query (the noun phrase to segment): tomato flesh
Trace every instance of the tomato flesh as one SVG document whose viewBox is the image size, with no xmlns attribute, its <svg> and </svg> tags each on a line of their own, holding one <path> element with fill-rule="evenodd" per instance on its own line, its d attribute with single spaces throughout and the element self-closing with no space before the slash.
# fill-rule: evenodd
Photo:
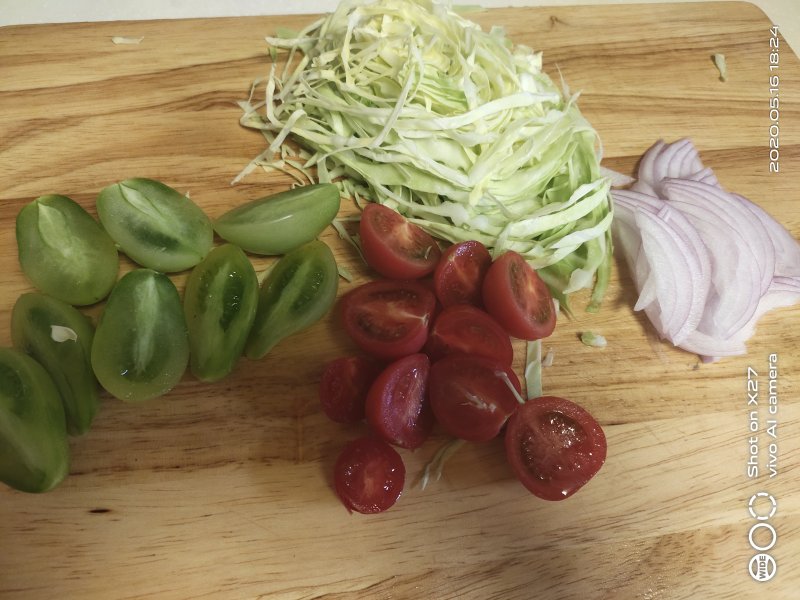
<svg viewBox="0 0 800 600">
<path fill-rule="evenodd" d="M 319 389 L 320 402 L 324 413 L 332 420 L 339 423 L 355 423 L 365 418 L 365 406 L 367 394 L 370 386 L 380 371 L 377 363 L 361 356 L 345 356 L 333 360 L 326 364 L 322 372 Z"/>
<path fill-rule="evenodd" d="M 508 250 L 491 265 L 483 281 L 482 295 L 487 312 L 497 320 L 509 334 L 517 338 L 528 340 L 537 340 L 548 336 L 554 331 L 556 320 L 555 308 L 551 294 L 545 283 L 520 254 Z"/>
<path fill-rule="evenodd" d="M 431 319 L 436 303 L 434 294 L 423 285 L 412 281 L 400 281 L 385 280 L 366 283 L 350 291 L 343 297 L 341 307 L 344 326 L 350 337 L 366 352 L 374 356 L 385 359 L 394 359 L 418 352 L 426 342 Z"/>
<path fill-rule="evenodd" d="M 433 361 L 437 360 L 447 354 L 458 353 L 473 354 L 495 359 L 507 365 L 511 365 L 513 358 L 513 347 L 508 333 L 486 312 L 467 304 L 458 304 L 445 309 L 435 318 L 425 349 Z"/>
<path fill-rule="evenodd" d="M 451 354 L 434 363 L 429 374 L 429 395 L 432 409 L 437 421 L 447 433 L 467 441 L 478 442 L 487 441 L 496 437 L 502 427 L 520 404 L 506 382 L 506 377 L 518 394 L 521 388 L 517 377 L 509 365 L 481 356 L 461 354 Z"/>
<path fill-rule="evenodd" d="M 492 262 L 489 252 L 481 242 L 471 240 L 452 245 L 444 251 L 434 272 L 434 284 L 437 297 L 443 306 L 447 307 L 460 304 L 470 304 L 478 307 L 482 306 L 482 284 L 486 274 Z"/>
<path fill-rule="evenodd" d="M 363 255 L 368 264 L 380 274 L 390 279 L 416 279 L 432 273 L 438 262 L 441 255 L 441 251 L 433 238 L 417 225 L 410 222 L 395 210 L 379 204 L 371 203 L 363 209 L 359 227 L 359 233 Z"/>
<path fill-rule="evenodd" d="M 405 468 L 402 459 L 395 449 L 385 442 L 374 437 L 366 436 L 349 442 L 340 453 L 334 468 L 334 485 L 336 493 L 348 510 L 366 514 L 381 512 L 393 506 L 402 492 L 405 480 Z"/>
<path fill-rule="evenodd" d="M 426 394 L 430 363 L 426 354 L 413 354 L 393 362 L 383 370 L 369 389 L 366 405 L 366 417 L 373 430 L 381 436 L 385 441 L 404 448 L 413 449 L 420 447 L 430 434 L 434 421 L 433 414 Z"/>
<path fill-rule="evenodd" d="M 545 500 L 562 500 L 570 496 L 587 483 L 602 468 L 607 452 L 607 444 L 604 432 L 598 423 L 585 409 L 566 399 L 550 396 L 545 396 L 530 400 L 519 408 L 509 420 L 505 440 L 507 458 L 517 477 L 530 492 Z"/>
</svg>

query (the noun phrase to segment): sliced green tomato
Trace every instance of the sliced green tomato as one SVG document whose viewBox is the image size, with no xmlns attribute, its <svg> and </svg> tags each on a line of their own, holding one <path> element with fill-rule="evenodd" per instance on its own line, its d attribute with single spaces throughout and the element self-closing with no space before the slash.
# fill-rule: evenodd
<svg viewBox="0 0 800 600">
<path fill-rule="evenodd" d="M 262 198 L 232 209 L 215 221 L 214 227 L 219 236 L 253 254 L 268 255 L 277 255 L 284 254 L 316 238 L 337 214 L 340 206 L 340 197 L 338 187 L 333 184 L 316 184 L 302 187 Z"/>
<path fill-rule="evenodd" d="M 29 293 L 20 296 L 13 309 L 11 319 L 11 333 L 14 346 L 30 355 L 40 363 L 50 375 L 60 394 L 63 403 L 68 434 L 81 435 L 89 430 L 99 406 L 98 386 L 91 367 L 91 350 L 94 331 L 89 319 L 72 306 L 60 300 L 38 293 Z"/>
<path fill-rule="evenodd" d="M 69 472 L 69 449 L 63 407 L 55 384 L 42 366 L 32 358 L 16 349 L 0 348 L 0 481 L 20 491 L 35 493 L 46 492 L 57 486 Z"/>
<path fill-rule="evenodd" d="M 304 245 L 287 254 L 274 265 L 261 287 L 256 319 L 245 349 L 247 357 L 254 359 L 261 358 L 283 339 L 314 324 L 328 312 L 335 301 L 338 287 L 338 272 L 333 254 L 325 243 L 315 240 Z"/>
<path fill-rule="evenodd" d="M 258 303 L 258 280 L 254 269 L 244 252 L 234 245 L 227 244 L 213 249 L 204 260 L 194 268 L 188 279 L 184 294 L 184 308 L 188 329 L 190 348 L 190 369 L 198 379 L 205 381 L 216 381 L 229 374 L 242 353 L 254 320 Z"/>
<path fill-rule="evenodd" d="M 203 211 L 186 196 L 160 182 L 151 179 L 135 178 L 111 185 L 102 190 L 97 199 L 97 208 L 100 221 L 125 254 L 141 266 L 166 273 L 182 271 L 198 264 L 210 252 L 213 241 L 213 229 L 210 221 Z"/>
<path fill-rule="evenodd" d="M 16 232 L 20 265 L 25 274 L 38 289 L 50 295 L 73 305 L 88 305 L 96 303 L 106 297 L 115 283 L 119 267 L 119 256 L 113 241 L 96 220 L 79 205 L 68 197 L 57 195 L 46 195 L 38 198 L 23 208 L 16 218 Z"/>
<path fill-rule="evenodd" d="M 179 382 L 187 367 L 189 356 L 188 335 L 182 305 L 177 289 L 167 276 L 149 269 L 137 269 L 126 274 L 113 289 L 97 325 L 91 356 L 92 367 L 101 385 L 114 396 L 125 401 L 143 401 L 163 395 Z"/>
</svg>

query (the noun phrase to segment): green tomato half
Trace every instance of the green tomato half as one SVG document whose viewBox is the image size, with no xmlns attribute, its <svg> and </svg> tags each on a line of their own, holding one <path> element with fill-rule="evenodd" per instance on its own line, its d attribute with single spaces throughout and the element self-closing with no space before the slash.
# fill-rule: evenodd
<svg viewBox="0 0 800 600">
<path fill-rule="evenodd" d="M 179 382 L 187 367 L 189 356 L 189 347 L 186 324 L 179 294 L 171 280 L 165 275 L 149 269 L 139 269 L 127 273 L 113 289 L 98 322 L 92 348 L 91 361 L 94 372 L 101 385 L 110 393 L 121 400 L 132 402 L 143 401 L 163 395 Z"/>
<path fill-rule="evenodd" d="M 215 221 L 214 227 L 219 236 L 249 252 L 261 255 L 281 255 L 315 239 L 334 218 L 340 208 L 340 194 L 337 186 L 333 184 L 315 184 L 297 188 L 255 200 L 230 210 Z"/>
<path fill-rule="evenodd" d="M 102 224 L 124 253 L 141 266 L 166 273 L 182 271 L 190 268 L 199 263 L 211 249 L 213 241 L 213 229 L 210 221 L 203 211 L 186 196 L 158 181 L 136 177 L 111 185 L 102 190 L 97 199 L 97 211 Z"/>
<path fill-rule="evenodd" d="M 334 304 L 338 288 L 338 270 L 333 253 L 325 243 L 315 240 L 288 253 L 274 265 L 262 285 L 259 295 L 259 301 L 255 322 L 245 349 L 246 357 L 254 359 L 261 358 L 283 339 L 312 325 L 324 316 Z"/>
<path fill-rule="evenodd" d="M 115 284 L 119 268 L 119 256 L 114 242 L 96 220 L 78 204 L 66 196 L 46 195 L 38 198 L 24 207 L 19 213 L 16 220 L 16 232 L 19 261 L 24 273 L 38 289 L 54 297 L 73 305 L 91 305 L 105 298 Z"/>
<path fill-rule="evenodd" d="M 204 260 L 194 268 L 188 279 L 184 294 L 184 308 L 188 329 L 190 348 L 190 368 L 195 377 L 204 381 L 216 381 L 230 373 L 242 353 L 255 317 L 258 300 L 259 283 L 254 268 L 243 251 L 234 245 L 228 244 L 213 249 Z"/>
<path fill-rule="evenodd" d="M 40 293 L 30 293 L 21 295 L 13 308 L 11 320 L 11 333 L 14 346 L 30 355 L 40 363 L 50 375 L 58 390 L 63 403 L 68 434 L 81 435 L 89 430 L 99 406 L 98 386 L 92 370 L 90 358 L 94 329 L 88 318 L 71 305 Z"/>
<path fill-rule="evenodd" d="M 54 488 L 67 476 L 69 469 L 69 448 L 62 403 L 54 383 L 43 367 L 31 357 L 15 349 L 0 348 L 0 481 L 18 490 L 33 493 L 45 492 Z"/>
</svg>

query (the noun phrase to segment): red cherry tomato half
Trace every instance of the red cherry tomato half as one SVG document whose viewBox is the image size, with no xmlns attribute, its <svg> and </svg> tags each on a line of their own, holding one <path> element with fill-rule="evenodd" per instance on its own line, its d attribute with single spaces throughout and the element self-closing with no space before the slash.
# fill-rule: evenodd
<svg viewBox="0 0 800 600">
<path fill-rule="evenodd" d="M 433 271 L 441 255 L 441 251 L 433 238 L 417 225 L 410 222 L 395 210 L 379 204 L 371 203 L 364 208 L 361 216 L 359 231 L 362 252 L 368 264 L 380 274 L 390 279 L 414 279 L 422 277 Z"/>
<path fill-rule="evenodd" d="M 484 245 L 477 241 L 466 241 L 452 245 L 445 250 L 434 272 L 434 283 L 437 297 L 443 306 L 447 307 L 459 304 L 470 304 L 476 306 L 482 306 L 482 286 L 483 280 L 492 262 L 489 252 Z"/>
<path fill-rule="evenodd" d="M 562 500 L 572 495 L 592 478 L 599 470 L 605 461 L 607 450 L 606 438 L 602 429 L 595 419 L 585 409 L 570 401 L 559 397 L 546 396 L 530 400 L 519 408 L 509 420 L 505 436 L 507 458 L 517 477 L 530 492 L 544 500 Z"/>
<path fill-rule="evenodd" d="M 488 358 L 472 355 L 453 354 L 446 356 L 432 365 L 429 377 L 429 397 L 435 417 L 445 431 L 451 435 L 468 441 L 479 442 L 488 441 L 496 436 L 509 417 L 519 406 L 518 400 L 505 381 L 509 380 L 519 394 L 520 383 L 510 366 Z"/>
<path fill-rule="evenodd" d="M 535 340 L 549 336 L 554 330 L 556 319 L 555 308 L 550 291 L 534 269 L 516 252 L 508 251 L 493 262 L 484 279 L 482 290 L 483 299 L 488 313 L 494 317 L 506 330 L 512 336 L 527 340 Z"/>
<path fill-rule="evenodd" d="M 402 492 L 405 480 L 405 468 L 402 459 L 395 449 L 382 440 L 368 436 L 349 442 L 340 453 L 334 468 L 334 485 L 337 494 L 348 510 L 366 514 L 381 512 L 393 506 Z"/>
<path fill-rule="evenodd" d="M 425 348 L 432 360 L 436 361 L 445 355 L 454 353 L 473 354 L 495 359 L 504 364 L 511 365 L 513 360 L 513 349 L 510 337 L 506 331 L 487 313 L 471 305 L 461 304 L 444 309 L 436 318 L 430 332 Z"/>
<path fill-rule="evenodd" d="M 436 303 L 434 294 L 423 285 L 412 281 L 401 281 L 383 280 L 369 282 L 350 291 L 343 297 L 341 307 L 344 326 L 351 338 L 368 354 L 385 359 L 394 359 L 418 352 L 426 342 L 431 319 Z"/>
<path fill-rule="evenodd" d="M 379 365 L 373 361 L 361 356 L 347 356 L 334 359 L 326 364 L 321 375 L 319 390 L 320 402 L 324 413 L 332 420 L 339 423 L 355 423 L 365 418 L 365 404 L 368 391 L 370 386 L 380 372 Z"/>
<path fill-rule="evenodd" d="M 428 357 L 424 354 L 413 354 L 395 361 L 383 370 L 369 389 L 366 404 L 366 413 L 367 421 L 376 433 L 387 442 L 408 449 L 414 449 L 420 447 L 430 434 L 434 420 L 426 392 L 430 365 Z"/>
</svg>

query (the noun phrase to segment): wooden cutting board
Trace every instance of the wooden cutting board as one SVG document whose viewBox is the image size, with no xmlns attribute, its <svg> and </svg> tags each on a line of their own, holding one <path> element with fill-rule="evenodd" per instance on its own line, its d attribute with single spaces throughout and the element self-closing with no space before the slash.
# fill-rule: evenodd
<svg viewBox="0 0 800 600">
<path fill-rule="evenodd" d="M 578 311 L 574 321 L 564 320 L 544 346 L 555 351 L 555 363 L 545 371 L 544 391 L 575 399 L 598 417 L 608 435 L 608 460 L 599 475 L 577 495 L 559 504 L 540 501 L 526 492 L 507 468 L 500 441 L 463 448 L 446 467 L 444 479 L 421 491 L 414 480 L 444 439 L 440 434 L 415 453 L 403 452 L 410 478 L 404 495 L 392 510 L 377 516 L 349 515 L 331 492 L 331 471 L 338 449 L 364 429 L 331 424 L 319 411 L 315 388 L 323 362 L 354 349 L 332 315 L 259 362 L 242 361 L 231 378 L 211 386 L 188 378 L 163 399 L 134 407 L 106 397 L 92 432 L 72 442 L 72 474 L 56 491 L 38 497 L 0 488 L 0 594 L 4 598 L 243 598 L 330 599 L 791 598 L 798 587 L 797 557 L 800 553 L 800 406 L 799 307 L 772 312 L 760 324 L 747 356 L 707 365 L 658 341 L 645 319 L 632 311 L 636 293 L 620 266 L 598 316 Z M 105 185 L 132 176 L 154 177 L 186 192 L 210 215 L 289 185 L 286 177 L 257 173 L 232 188 L 230 181 L 263 147 L 259 134 L 239 127 L 236 101 L 246 97 L 251 81 L 266 74 L 265 37 L 281 26 L 298 28 L 311 20 L 302 16 L 10 27 L 0 30 L 0 344 L 9 344 L 8 319 L 17 295 L 31 288 L 17 265 L 13 219 L 24 204 L 45 192 L 69 195 L 94 213 L 94 196 Z M 800 238 L 800 113 L 800 64 L 781 38 L 779 50 L 779 174 L 769 173 L 770 22 L 755 6 L 739 2 L 495 10 L 472 17 L 483 25 L 504 24 L 515 41 L 543 50 L 546 69 L 555 78 L 558 66 L 573 90 L 582 90 L 581 108 L 603 137 L 607 166 L 632 174 L 637 158 L 656 140 L 691 136 L 724 185 L 756 200 Z M 774 495 L 777 575 L 759 584 L 748 575 L 751 495 L 764 491 Z M 746 390 L 748 368 L 755 370 L 760 387 L 758 459 L 764 475 L 747 478 L 749 415 Z M 777 478 L 766 475 L 769 354 L 777 354 Z M 368 275 L 347 246 L 329 231 L 323 237 L 362 282 Z M 576 335 L 587 328 L 606 335 L 610 345 L 602 351 L 580 345 Z M 730 78 L 721 83 L 711 54 L 725 53 Z M 111 36 L 144 37 L 139 45 L 114 45 Z M 767 544 L 764 526 L 754 533 L 755 544 Z M 759 515 L 768 508 L 761 499 L 753 507 Z"/>
</svg>

